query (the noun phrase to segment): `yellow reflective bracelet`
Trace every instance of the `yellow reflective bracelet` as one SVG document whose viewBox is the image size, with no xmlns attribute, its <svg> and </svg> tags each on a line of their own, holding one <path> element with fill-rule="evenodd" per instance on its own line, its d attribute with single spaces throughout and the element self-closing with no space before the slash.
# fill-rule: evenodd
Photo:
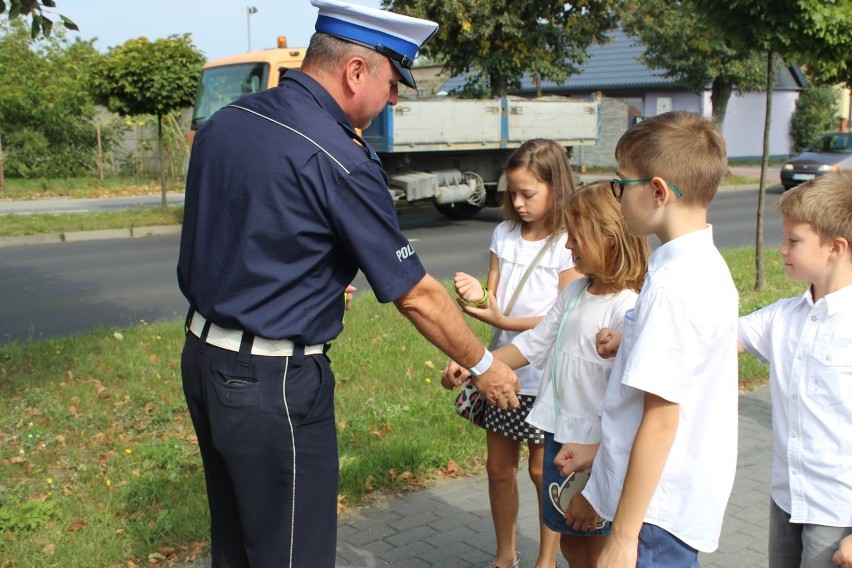
<svg viewBox="0 0 852 568">
<path fill-rule="evenodd" d="M 488 302 L 489 298 L 488 291 L 487 287 L 483 287 L 483 298 L 479 301 L 474 304 L 475 306 L 480 307 L 484 307 Z"/>
</svg>

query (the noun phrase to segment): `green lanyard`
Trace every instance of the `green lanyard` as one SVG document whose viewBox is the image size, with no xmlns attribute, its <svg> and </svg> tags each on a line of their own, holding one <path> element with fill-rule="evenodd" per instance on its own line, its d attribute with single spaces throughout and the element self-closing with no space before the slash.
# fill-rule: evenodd
<svg viewBox="0 0 852 568">
<path fill-rule="evenodd" d="M 558 417 L 560 408 L 559 398 L 557 392 L 556 374 L 557 346 L 561 344 L 561 337 L 563 329 L 569 315 L 579 300 L 580 296 L 588 289 L 590 282 L 587 277 L 585 284 L 581 287 L 571 299 L 565 309 L 562 315 L 554 344 L 552 348 L 551 367 L 551 380 L 554 399 L 556 416 Z"/>
</svg>

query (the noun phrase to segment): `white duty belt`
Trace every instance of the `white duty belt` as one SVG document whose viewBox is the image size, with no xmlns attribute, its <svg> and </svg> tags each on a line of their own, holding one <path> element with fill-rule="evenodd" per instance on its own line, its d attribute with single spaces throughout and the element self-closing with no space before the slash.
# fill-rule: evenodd
<svg viewBox="0 0 852 568">
<path fill-rule="evenodd" d="M 243 336 L 245 332 L 239 329 L 226 329 L 210 322 L 206 339 L 206 343 L 231 351 L 239 352 Z M 295 343 L 289 340 L 272 340 L 254 336 L 251 349 L 251 355 L 291 357 L 296 347 Z M 193 312 L 189 328 L 194 335 L 200 338 L 207 320 L 197 312 Z M 325 344 L 316 345 L 304 346 L 304 355 L 310 355 L 324 354 Z"/>
</svg>

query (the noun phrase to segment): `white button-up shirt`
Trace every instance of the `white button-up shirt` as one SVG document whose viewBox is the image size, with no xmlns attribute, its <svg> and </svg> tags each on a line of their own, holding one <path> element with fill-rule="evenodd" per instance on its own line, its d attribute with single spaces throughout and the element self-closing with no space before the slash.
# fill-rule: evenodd
<svg viewBox="0 0 852 568">
<path fill-rule="evenodd" d="M 852 286 L 847 286 L 813 303 L 810 288 L 798 297 L 783 299 L 739 319 L 739 342 L 762 362 L 770 362 L 770 390 L 772 403 L 773 445 L 774 452 L 771 481 L 771 497 L 778 506 L 791 515 L 791 522 L 840 527 L 852 526 Z"/>
<path fill-rule="evenodd" d="M 711 227 L 674 239 L 655 250 L 649 261 L 649 272 L 634 309 L 627 312 L 622 339 L 606 393 L 602 421 L 602 443 L 592 468 L 592 476 L 583 492 L 599 515 L 612 520 L 620 499 L 635 436 L 644 414 L 644 396 L 647 391 L 679 405 L 679 427 L 658 484 L 643 521 L 660 527 L 699 551 L 711 552 L 717 548 L 723 517 L 736 472 L 738 404 L 738 375 L 736 350 L 738 307 L 738 295 L 726 263 L 713 244 Z"/>
</svg>

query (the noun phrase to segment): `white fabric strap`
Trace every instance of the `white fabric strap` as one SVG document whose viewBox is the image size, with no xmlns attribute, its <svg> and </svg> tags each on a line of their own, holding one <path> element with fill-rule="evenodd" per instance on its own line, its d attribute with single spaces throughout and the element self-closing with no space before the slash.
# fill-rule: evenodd
<svg viewBox="0 0 852 568">
<path fill-rule="evenodd" d="M 209 328 L 206 339 L 206 343 L 231 351 L 239 352 L 244 330 L 223 328 L 211 322 Z M 263 356 L 279 356 L 288 357 L 293 356 L 295 345 L 291 340 L 271 340 L 255 336 L 252 343 L 251 354 Z M 205 318 L 196 311 L 192 317 L 189 328 L 192 333 L 200 338 L 206 322 Z M 317 355 L 324 353 L 324 344 L 304 346 L 304 355 Z"/>
<path fill-rule="evenodd" d="M 493 361 L 493 356 L 490 350 L 486 349 L 481 359 L 477 364 L 467 370 L 473 375 L 471 376 L 478 377 L 488 371 Z"/>
<path fill-rule="evenodd" d="M 514 291 L 503 312 L 506 317 L 509 317 L 522 289 L 534 270 L 541 260 L 544 255 L 556 241 L 561 233 L 554 233 L 549 237 L 544 245 L 539 251 L 525 271 L 519 281 Z M 496 349 L 499 337 L 503 330 L 492 326 L 491 334 L 491 338 L 487 349 Z"/>
</svg>

